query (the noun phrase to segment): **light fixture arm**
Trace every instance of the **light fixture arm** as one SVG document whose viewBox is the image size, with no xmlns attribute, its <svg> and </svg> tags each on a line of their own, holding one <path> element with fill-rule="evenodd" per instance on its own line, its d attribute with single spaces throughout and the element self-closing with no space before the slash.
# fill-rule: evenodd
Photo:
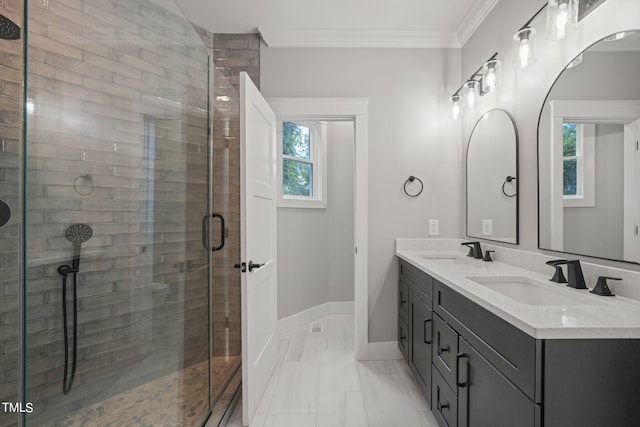
<svg viewBox="0 0 640 427">
<path fill-rule="evenodd" d="M 548 6 L 548 2 L 545 2 L 545 3 L 528 21 L 517 31 L 520 31 L 530 26 L 530 25 L 537 16 Z"/>
</svg>

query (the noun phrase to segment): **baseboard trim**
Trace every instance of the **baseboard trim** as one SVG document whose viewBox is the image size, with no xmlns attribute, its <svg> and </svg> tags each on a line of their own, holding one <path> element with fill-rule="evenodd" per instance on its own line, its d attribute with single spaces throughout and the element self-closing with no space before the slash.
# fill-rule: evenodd
<svg viewBox="0 0 640 427">
<path fill-rule="evenodd" d="M 368 360 L 387 360 L 402 359 L 403 357 L 398 347 L 397 341 L 392 341 L 390 342 L 370 342 L 368 346 Z"/>
<path fill-rule="evenodd" d="M 327 315 L 334 314 L 354 314 L 354 301 L 349 301 L 347 302 L 330 302 L 319 305 L 295 314 L 282 319 L 278 320 L 278 333 L 281 334 L 294 330 L 306 324 L 317 320 Z"/>
</svg>

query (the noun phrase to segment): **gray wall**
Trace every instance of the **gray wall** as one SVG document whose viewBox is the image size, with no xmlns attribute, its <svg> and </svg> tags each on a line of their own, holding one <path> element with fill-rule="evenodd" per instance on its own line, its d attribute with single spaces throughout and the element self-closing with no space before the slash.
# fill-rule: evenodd
<svg viewBox="0 0 640 427">
<path fill-rule="evenodd" d="M 354 136 L 353 123 L 343 122 L 329 122 L 327 128 L 327 186 L 327 209 L 278 208 L 278 310 L 280 319 L 328 302 L 341 301 L 353 301 L 354 295 L 353 238 L 354 234 L 353 209 L 353 160 Z"/>
<path fill-rule="evenodd" d="M 368 272 L 369 342 L 382 342 L 396 340 L 396 309 L 398 263 L 394 256 L 395 237 L 426 237 L 429 219 L 440 219 L 441 237 L 457 237 L 461 234 L 460 221 L 460 139 L 459 126 L 450 117 L 448 98 L 460 83 L 460 51 L 451 49 L 400 49 L 268 48 L 263 45 L 261 52 L 261 91 L 265 97 L 369 97 L 369 221 Z M 410 199 L 402 194 L 402 185 L 411 174 L 424 180 L 425 188 L 421 197 Z M 306 292 L 317 292 L 310 287 Z"/>
<path fill-rule="evenodd" d="M 547 41 L 544 36 L 545 14 L 541 14 L 532 24 L 539 31 L 537 62 L 525 70 L 517 70 L 510 66 L 515 54 L 512 39 L 514 31 L 535 13 L 544 1 L 532 2 L 528 0 L 512 0 L 498 3 L 486 19 L 462 49 L 462 76 L 468 75 L 484 62 L 493 52 L 499 52 L 499 57 L 504 61 L 503 74 L 503 86 L 496 92 L 483 97 L 475 111 L 463 117 L 463 141 L 467 140 L 473 125 L 482 112 L 497 107 L 506 109 L 514 115 L 520 135 L 520 190 L 521 202 L 520 217 L 521 249 L 537 251 L 538 241 L 537 190 L 537 131 L 538 117 L 546 94 L 561 70 L 579 53 L 598 40 L 623 29 L 640 28 L 640 3 L 636 0 L 607 0 L 580 23 L 576 34 L 560 42 Z M 603 263 L 638 270 L 638 266 L 599 261 Z M 464 214 L 459 220 L 464 223 Z"/>
<path fill-rule="evenodd" d="M 608 258 L 623 259 L 624 187 L 624 126 L 619 124 L 597 124 L 596 129 L 595 154 L 595 207 L 564 208 L 564 250 L 575 253 L 588 254 Z"/>
</svg>

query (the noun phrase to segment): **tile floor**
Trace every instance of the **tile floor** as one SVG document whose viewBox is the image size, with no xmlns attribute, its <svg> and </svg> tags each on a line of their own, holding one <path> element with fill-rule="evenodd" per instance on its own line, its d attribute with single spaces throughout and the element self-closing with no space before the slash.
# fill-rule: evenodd
<svg viewBox="0 0 640 427">
<path fill-rule="evenodd" d="M 353 315 L 331 315 L 279 337 L 279 362 L 270 380 L 251 427 L 318 427 L 339 426 L 358 427 L 362 426 L 379 427 L 437 427 L 437 423 L 416 385 L 406 363 L 402 360 L 357 362 L 353 348 Z M 242 427 L 241 405 L 239 401 L 227 427 Z M 322 324 L 322 333 L 310 333 L 313 324 Z"/>
<path fill-rule="evenodd" d="M 61 418 L 44 422 L 36 422 L 41 427 L 78 426 L 121 426 L 130 425 L 159 426 L 191 426 L 204 416 L 208 406 L 208 373 L 209 365 L 206 360 L 199 363 L 147 383 L 71 413 Z M 238 356 L 232 357 L 216 357 L 212 359 L 214 381 L 212 385 L 214 394 L 225 383 L 227 378 L 234 373 L 239 363 Z"/>
</svg>

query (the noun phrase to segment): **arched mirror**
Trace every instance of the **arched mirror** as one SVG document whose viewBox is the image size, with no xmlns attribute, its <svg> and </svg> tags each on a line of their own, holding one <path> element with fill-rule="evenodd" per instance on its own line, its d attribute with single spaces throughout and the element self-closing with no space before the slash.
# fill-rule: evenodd
<svg viewBox="0 0 640 427">
<path fill-rule="evenodd" d="M 501 109 L 493 109 L 484 114 L 475 125 L 470 138 L 467 151 L 467 236 L 514 244 L 518 244 L 518 136 L 515 122 L 508 112 Z"/>
<path fill-rule="evenodd" d="M 579 54 L 561 73 L 550 90 L 541 110 L 538 127 L 539 185 L 539 248 L 627 262 L 640 262 L 640 239 L 638 229 L 640 214 L 640 159 L 637 142 L 640 136 L 640 30 L 630 30 L 613 34 L 601 40 Z"/>
</svg>

